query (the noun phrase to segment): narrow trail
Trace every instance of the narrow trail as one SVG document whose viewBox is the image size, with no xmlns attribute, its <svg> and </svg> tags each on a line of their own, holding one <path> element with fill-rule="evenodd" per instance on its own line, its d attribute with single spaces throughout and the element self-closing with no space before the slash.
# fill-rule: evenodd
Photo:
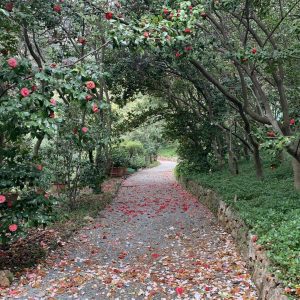
<svg viewBox="0 0 300 300">
<path fill-rule="evenodd" d="M 197 199 L 184 190 L 175 180 L 173 174 L 174 162 L 162 162 L 160 166 L 139 172 L 125 181 L 113 203 L 103 211 L 98 220 L 82 230 L 65 245 L 61 250 L 50 255 L 45 264 L 39 266 L 34 272 L 30 272 L 15 285 L 6 299 L 117 299 L 121 300 L 146 299 L 236 299 L 247 300 L 258 299 L 255 288 L 244 263 L 237 252 L 231 237 L 220 228 L 211 212 L 199 203 Z"/>
</svg>

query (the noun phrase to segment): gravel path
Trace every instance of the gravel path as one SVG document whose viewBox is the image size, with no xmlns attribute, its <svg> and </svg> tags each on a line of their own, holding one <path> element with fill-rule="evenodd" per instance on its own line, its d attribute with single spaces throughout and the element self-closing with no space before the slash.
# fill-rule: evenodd
<svg viewBox="0 0 300 300">
<path fill-rule="evenodd" d="M 150 299 L 235 299 L 248 300 L 257 299 L 256 291 L 246 267 L 236 250 L 231 237 L 218 226 L 211 212 L 199 203 L 196 198 L 185 191 L 174 179 L 173 170 L 175 162 L 162 162 L 160 166 L 139 172 L 125 181 L 112 205 L 105 209 L 99 219 L 84 229 L 67 243 L 61 250 L 52 254 L 45 263 L 30 271 L 11 289 L 6 299 L 113 299 L 117 300 Z"/>
</svg>

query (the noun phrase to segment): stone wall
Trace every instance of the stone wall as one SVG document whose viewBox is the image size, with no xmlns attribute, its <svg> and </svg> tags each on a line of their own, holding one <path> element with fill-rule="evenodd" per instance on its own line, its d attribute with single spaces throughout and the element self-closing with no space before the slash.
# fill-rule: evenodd
<svg viewBox="0 0 300 300">
<path fill-rule="evenodd" d="M 222 226 L 233 236 L 241 254 L 247 263 L 252 275 L 254 281 L 259 291 L 261 300 L 288 300 L 287 296 L 283 295 L 283 289 L 274 275 L 269 271 L 270 263 L 267 257 L 266 253 L 260 245 L 256 243 L 257 237 L 250 234 L 249 229 L 246 225 L 228 205 L 213 191 L 202 187 L 200 184 L 180 176 L 179 182 L 188 190 L 193 194 L 198 197 L 199 201 L 205 205 L 218 216 L 217 217 Z"/>
</svg>

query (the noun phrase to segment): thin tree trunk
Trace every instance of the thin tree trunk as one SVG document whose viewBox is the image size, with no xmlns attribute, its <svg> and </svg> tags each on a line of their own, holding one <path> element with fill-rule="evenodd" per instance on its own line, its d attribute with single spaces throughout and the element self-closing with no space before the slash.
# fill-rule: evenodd
<svg viewBox="0 0 300 300">
<path fill-rule="evenodd" d="M 294 185 L 296 190 L 299 191 L 300 191 L 300 163 L 297 159 L 293 158 L 292 165 L 293 165 L 294 177 Z"/>
<path fill-rule="evenodd" d="M 257 145 L 253 145 L 253 154 L 255 167 L 256 173 L 257 178 L 262 179 L 264 176 L 263 167 L 260 155 L 259 146 Z"/>
</svg>

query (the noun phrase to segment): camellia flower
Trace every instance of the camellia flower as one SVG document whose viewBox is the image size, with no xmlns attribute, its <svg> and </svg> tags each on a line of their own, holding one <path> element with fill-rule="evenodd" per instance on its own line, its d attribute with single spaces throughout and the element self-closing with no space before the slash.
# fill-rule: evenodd
<svg viewBox="0 0 300 300">
<path fill-rule="evenodd" d="M 143 34 L 145 38 L 147 38 L 151 35 L 150 34 L 149 32 L 144 32 L 144 34 Z"/>
<path fill-rule="evenodd" d="M 12 201 L 8 201 L 7 204 L 8 208 L 11 208 L 13 205 Z"/>
<path fill-rule="evenodd" d="M 254 48 L 251 50 L 252 54 L 256 54 L 257 53 L 257 49 L 255 48 Z"/>
<path fill-rule="evenodd" d="M 61 11 L 61 6 L 58 4 L 57 4 L 53 6 L 53 10 L 58 13 L 62 12 Z"/>
<path fill-rule="evenodd" d="M 165 15 L 169 14 L 169 11 L 166 7 L 165 9 L 164 7 L 163 12 Z"/>
<path fill-rule="evenodd" d="M 86 101 L 90 101 L 93 97 L 92 95 L 88 95 L 85 97 Z"/>
<path fill-rule="evenodd" d="M 14 6 L 13 3 L 10 2 L 5 5 L 5 9 L 9 12 L 12 12 Z"/>
<path fill-rule="evenodd" d="M 50 102 L 53 106 L 56 106 L 57 103 L 55 99 L 51 99 Z"/>
<path fill-rule="evenodd" d="M 152 253 L 151 257 L 152 255 L 152 258 L 157 259 L 160 255 L 156 253 Z"/>
<path fill-rule="evenodd" d="M 182 55 L 178 50 L 175 55 L 176 57 L 177 58 L 178 58 Z"/>
<path fill-rule="evenodd" d="M 291 119 L 290 122 L 291 127 L 293 125 L 295 125 L 295 119 Z"/>
<path fill-rule="evenodd" d="M 36 167 L 38 171 L 42 171 L 43 170 L 43 166 L 41 165 L 37 165 L 37 167 Z"/>
<path fill-rule="evenodd" d="M 0 195 L 0 203 L 4 203 L 6 201 L 6 197 L 4 195 Z"/>
<path fill-rule="evenodd" d="M 36 91 L 38 88 L 36 85 L 33 85 L 31 88 L 32 92 Z"/>
<path fill-rule="evenodd" d="M 86 43 L 86 39 L 82 37 L 79 37 L 78 40 L 79 43 L 83 45 L 87 44 Z"/>
<path fill-rule="evenodd" d="M 94 103 L 92 109 L 94 113 L 100 112 L 99 111 L 99 109 L 97 105 L 95 104 Z"/>
<path fill-rule="evenodd" d="M 14 69 L 15 68 L 16 68 L 18 64 L 16 59 L 15 58 L 11 58 L 7 60 L 7 62 L 10 67 Z"/>
<path fill-rule="evenodd" d="M 53 111 L 51 111 L 49 115 L 50 118 L 55 118 L 55 112 Z"/>
<path fill-rule="evenodd" d="M 113 13 L 111 12 L 107 12 L 105 13 L 105 17 L 107 20 L 111 20 L 113 17 Z"/>
<path fill-rule="evenodd" d="M 96 86 L 94 82 L 93 81 L 90 81 L 86 82 L 86 87 L 89 89 L 94 89 Z"/>
<path fill-rule="evenodd" d="M 29 89 L 25 88 L 23 88 L 20 90 L 20 94 L 24 97 L 28 97 L 30 94 L 30 93 Z"/>
<path fill-rule="evenodd" d="M 191 33 L 191 29 L 189 28 L 185 28 L 184 31 L 186 33 Z"/>
<path fill-rule="evenodd" d="M 10 225 L 9 226 L 9 231 L 14 232 L 18 229 L 18 225 L 16 224 L 12 224 Z"/>
<path fill-rule="evenodd" d="M 88 128 L 87 127 L 83 127 L 82 130 L 83 133 L 87 133 L 88 132 Z"/>
</svg>

